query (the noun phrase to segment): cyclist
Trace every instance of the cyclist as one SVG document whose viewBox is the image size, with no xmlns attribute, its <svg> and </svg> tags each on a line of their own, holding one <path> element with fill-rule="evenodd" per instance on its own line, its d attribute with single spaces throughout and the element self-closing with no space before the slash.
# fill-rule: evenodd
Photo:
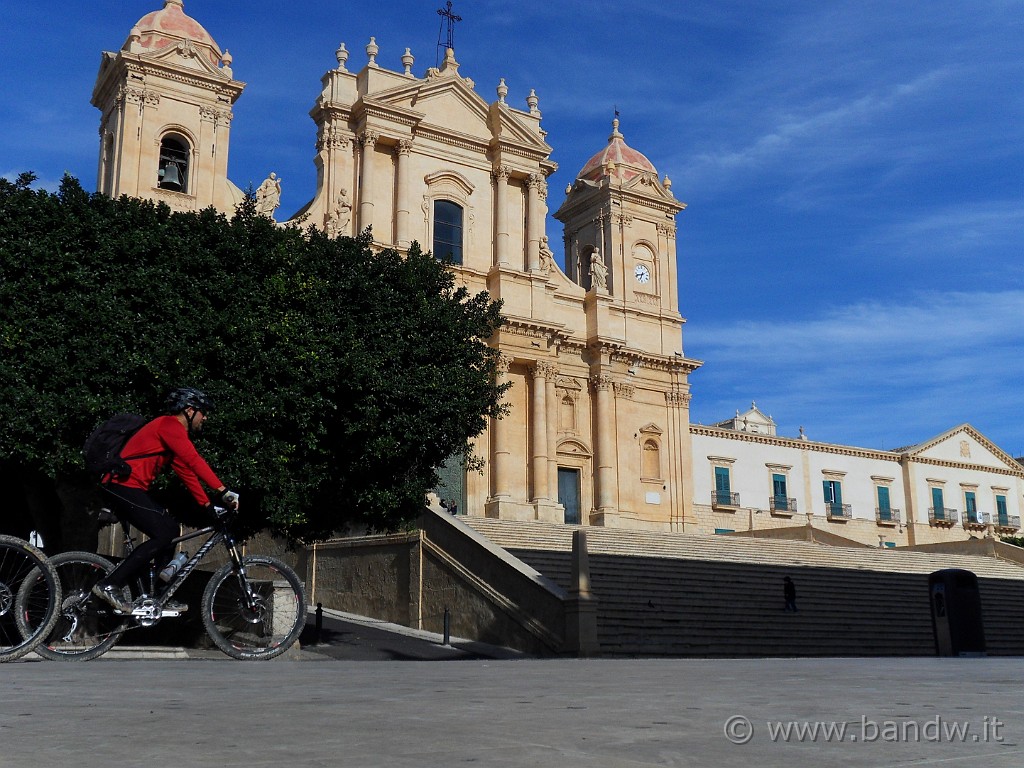
<svg viewBox="0 0 1024 768">
<path fill-rule="evenodd" d="M 132 607 L 123 597 L 123 588 L 155 559 L 159 563 L 169 562 L 173 555 L 172 540 L 179 534 L 180 526 L 167 510 L 150 496 L 149 489 L 156 476 L 169 465 L 200 505 L 213 513 L 212 497 L 222 507 L 238 509 L 238 494 L 228 490 L 195 448 L 191 438 L 202 430 L 203 423 L 214 408 L 212 401 L 200 390 L 190 387 L 172 390 L 165 400 L 165 414 L 147 423 L 127 441 L 120 454 L 132 470 L 126 477 L 109 476 L 101 486 L 110 496 L 114 513 L 150 537 L 130 554 L 109 574 L 92 588 L 93 593 L 121 613 L 131 613 Z M 186 611 L 186 605 L 170 601 L 163 606 L 165 610 Z M 214 490 L 209 497 L 202 484 Z"/>
</svg>

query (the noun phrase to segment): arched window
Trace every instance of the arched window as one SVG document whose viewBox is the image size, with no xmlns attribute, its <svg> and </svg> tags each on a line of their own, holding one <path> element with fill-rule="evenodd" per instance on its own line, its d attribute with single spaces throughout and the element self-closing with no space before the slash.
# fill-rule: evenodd
<svg viewBox="0 0 1024 768">
<path fill-rule="evenodd" d="M 190 153 L 188 143 L 181 137 L 170 133 L 162 139 L 160 147 L 157 186 L 163 189 L 187 193 L 188 187 Z"/>
<path fill-rule="evenodd" d="M 434 203 L 433 242 L 432 252 L 436 259 L 449 261 L 453 264 L 463 264 L 463 207 L 449 200 L 437 199 Z"/>
</svg>

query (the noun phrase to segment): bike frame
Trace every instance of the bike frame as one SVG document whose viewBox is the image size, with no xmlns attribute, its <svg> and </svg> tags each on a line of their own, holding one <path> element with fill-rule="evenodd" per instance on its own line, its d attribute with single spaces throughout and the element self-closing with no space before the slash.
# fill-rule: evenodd
<svg viewBox="0 0 1024 768">
<path fill-rule="evenodd" d="M 140 597 L 152 600 L 162 608 L 211 550 L 219 544 L 224 544 L 236 574 L 243 578 L 245 574 L 237 543 L 222 521 L 218 521 L 219 525 L 211 525 L 173 539 L 171 543 L 176 546 L 181 543 L 212 534 L 186 562 L 167 586 L 158 599 L 148 592 L 155 592 L 154 563 L 150 564 L 150 583 L 148 591 L 144 588 Z M 131 535 L 131 526 L 126 521 L 118 520 L 124 533 L 124 550 L 127 555 L 134 550 L 134 540 Z M 131 613 L 134 618 L 150 617 L 150 612 L 143 608 Z M 243 590 L 250 608 L 253 599 L 250 589 Z"/>
</svg>

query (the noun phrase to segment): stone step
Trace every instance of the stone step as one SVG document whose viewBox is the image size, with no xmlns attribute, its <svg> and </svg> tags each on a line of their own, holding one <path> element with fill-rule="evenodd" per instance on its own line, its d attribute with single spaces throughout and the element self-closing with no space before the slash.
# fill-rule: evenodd
<svg viewBox="0 0 1024 768">
<path fill-rule="evenodd" d="M 928 573 L 945 568 L 965 568 L 980 576 L 1024 580 L 1024 567 L 994 558 L 906 550 L 830 546 L 812 542 L 613 529 L 586 526 L 589 552 L 782 565 L 786 566 L 817 565 L 858 570 Z M 547 549 L 566 552 L 571 549 L 572 531 L 579 527 L 547 523 L 496 520 L 466 516 L 463 521 L 499 545 L 509 549 Z"/>
<path fill-rule="evenodd" d="M 868 655 L 935 655 L 927 575 L 942 568 L 966 568 L 979 576 L 990 653 L 1024 654 L 1017 617 L 1024 613 L 1024 567 L 991 558 L 916 551 L 831 546 L 813 542 L 665 533 L 586 527 L 592 592 L 598 600 L 598 637 L 603 653 L 612 656 L 706 656 L 710 657 Z M 570 591 L 572 526 L 464 518 L 474 529 Z M 782 612 L 782 575 L 790 575 L 797 585 L 799 614 Z"/>
</svg>

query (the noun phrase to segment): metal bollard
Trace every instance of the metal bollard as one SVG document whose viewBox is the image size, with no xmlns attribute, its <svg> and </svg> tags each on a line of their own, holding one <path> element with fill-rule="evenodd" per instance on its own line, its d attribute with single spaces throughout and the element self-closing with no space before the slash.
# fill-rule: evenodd
<svg viewBox="0 0 1024 768">
<path fill-rule="evenodd" d="M 446 606 L 444 610 L 443 623 L 443 646 L 450 646 L 450 628 L 451 616 L 449 608 Z"/>
<path fill-rule="evenodd" d="M 314 644 L 319 645 L 321 641 L 322 628 L 323 622 L 323 607 L 321 602 L 318 602 L 315 614 L 315 633 Z"/>
</svg>

